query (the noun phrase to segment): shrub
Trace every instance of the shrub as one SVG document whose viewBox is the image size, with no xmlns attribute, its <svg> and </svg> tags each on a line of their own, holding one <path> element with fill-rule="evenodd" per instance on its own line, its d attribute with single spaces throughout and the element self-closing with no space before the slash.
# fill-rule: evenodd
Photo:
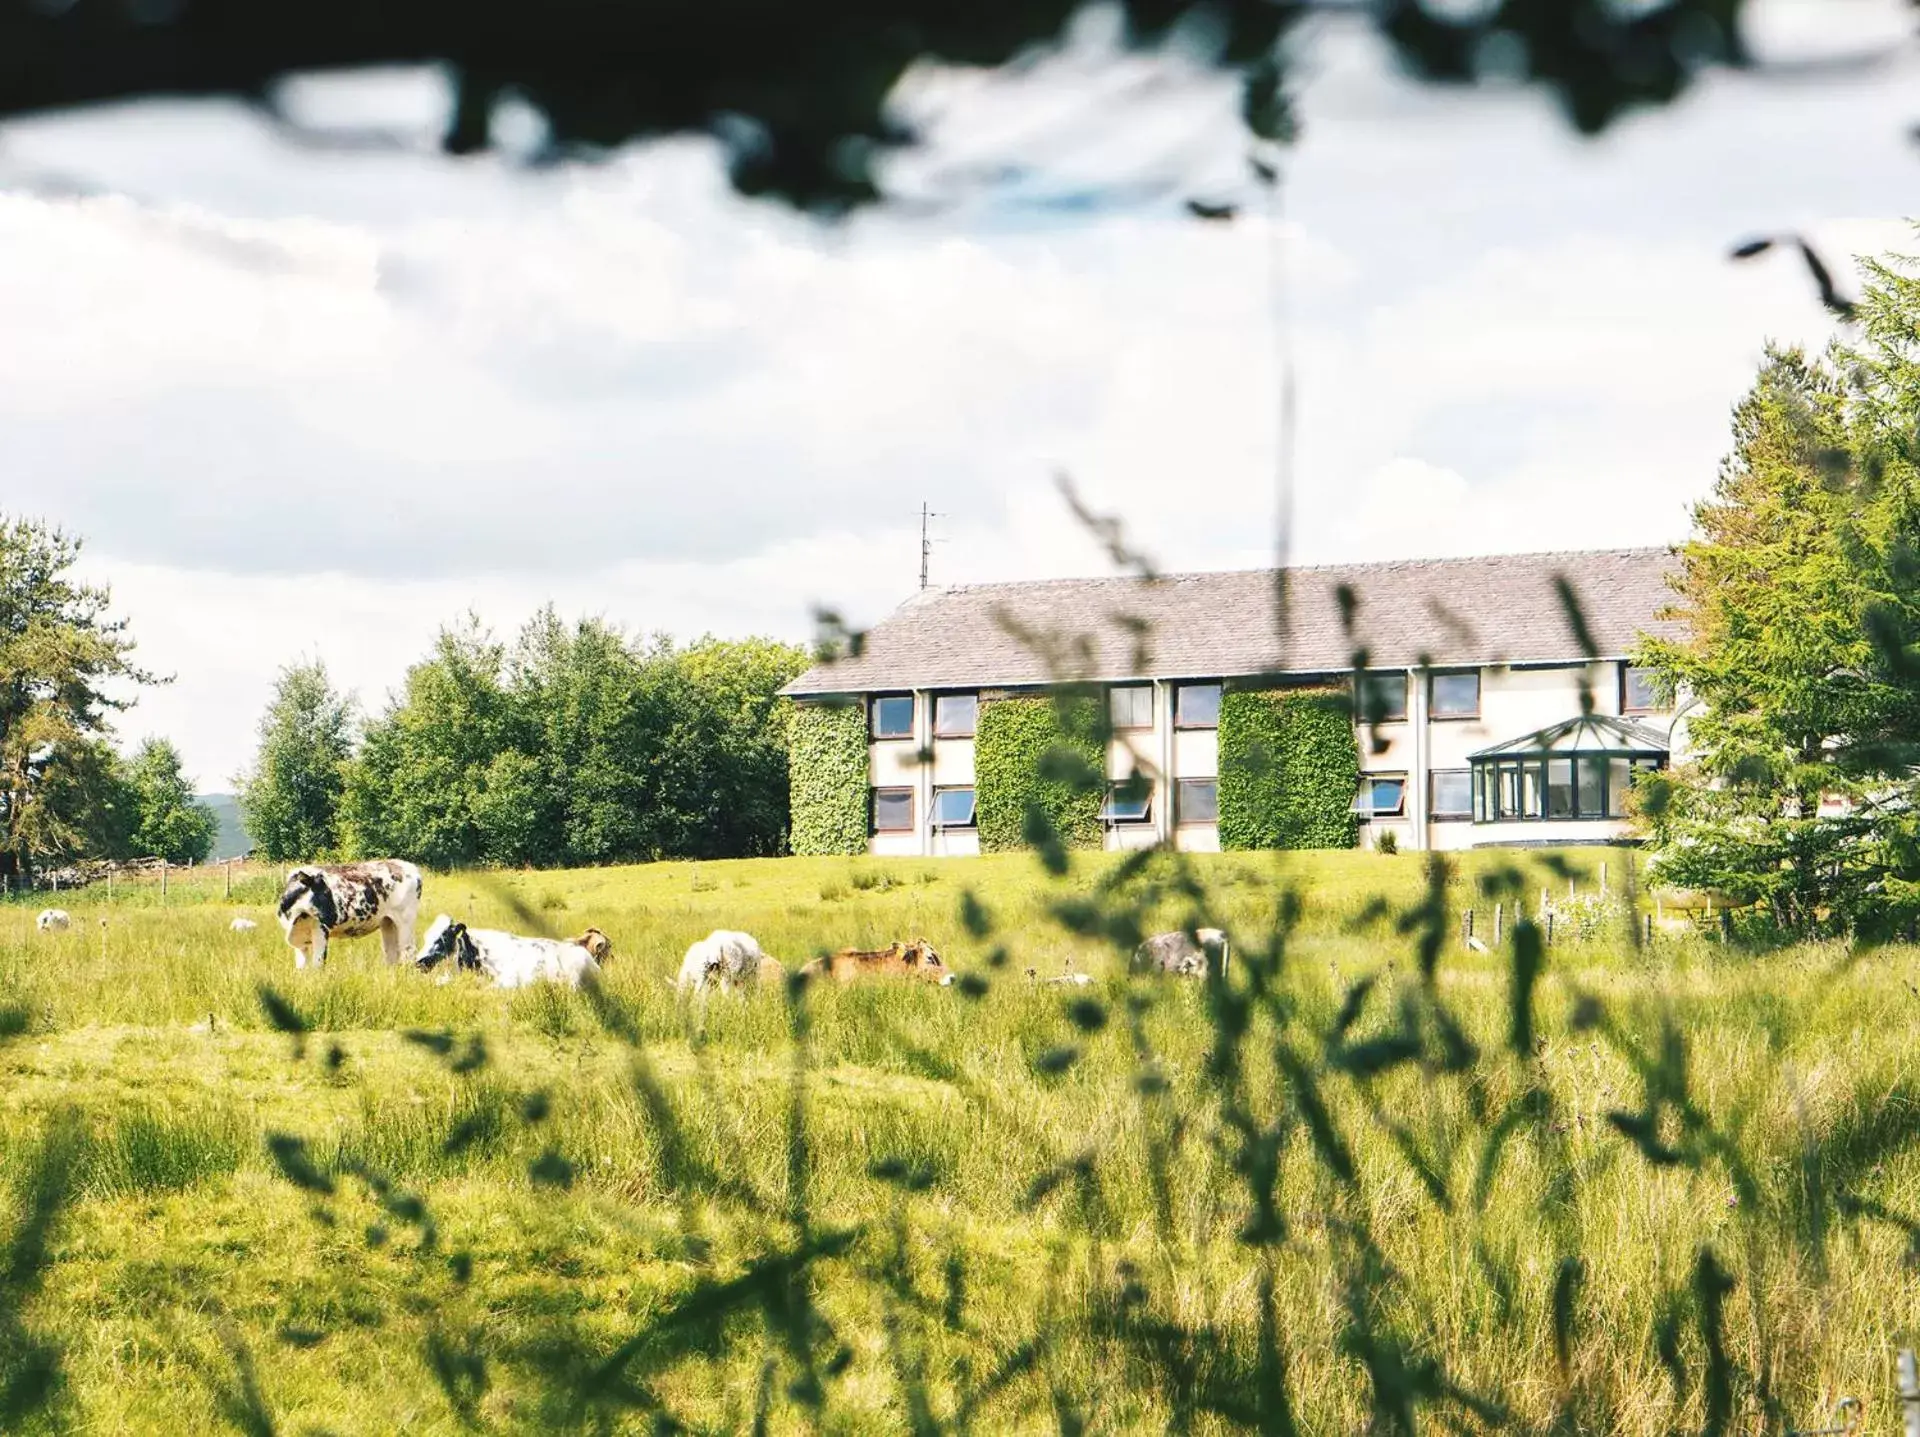
<svg viewBox="0 0 1920 1437">
<path fill-rule="evenodd" d="M 1219 831 L 1223 849 L 1351 848 L 1358 830 L 1352 806 L 1359 779 L 1359 754 L 1346 693 L 1332 689 L 1230 690 L 1222 699 L 1219 722 Z"/>
<path fill-rule="evenodd" d="M 869 766 L 865 713 L 858 704 L 832 705 L 801 705 L 793 715 L 789 764 L 791 792 L 791 847 L 795 855 L 856 854 L 866 852 Z"/>
<path fill-rule="evenodd" d="M 1101 812 L 1105 783 L 1098 705 L 1083 695 L 1064 693 L 1053 697 L 1029 696 L 995 699 L 980 706 L 975 741 L 976 818 L 982 851 L 1005 851 L 1028 847 L 1042 820 L 1066 847 L 1097 848 L 1102 843 Z"/>
<path fill-rule="evenodd" d="M 1392 856 L 1398 854 L 1398 842 L 1397 835 L 1391 828 L 1380 832 L 1376 838 L 1374 846 L 1377 853 L 1388 856 Z"/>
</svg>

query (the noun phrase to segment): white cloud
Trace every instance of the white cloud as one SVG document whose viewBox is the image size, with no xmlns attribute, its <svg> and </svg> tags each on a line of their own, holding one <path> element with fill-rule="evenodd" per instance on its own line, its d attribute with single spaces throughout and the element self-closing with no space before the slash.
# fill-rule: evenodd
<svg viewBox="0 0 1920 1437">
<path fill-rule="evenodd" d="M 1305 98 L 1308 140 L 1286 163 L 1283 224 L 1195 225 L 1173 203 L 1067 219 L 1048 199 L 1125 177 L 1130 154 L 1194 184 L 1241 170 L 1230 86 L 1086 69 L 1081 55 L 1018 77 L 922 76 L 916 101 L 968 143 L 930 156 L 916 175 L 929 192 L 1035 140 L 1056 162 L 995 200 L 976 188 L 936 218 L 870 217 L 832 231 L 726 195 L 709 146 L 677 143 L 593 169 L 517 178 L 488 161 L 292 154 L 222 107 L 180 106 L 18 127 L 7 153 L 149 199 L 0 200 L 0 506 L 45 512 L 90 537 L 89 569 L 113 581 L 151 664 L 180 680 L 143 698 L 125 730 L 176 734 L 202 783 L 221 785 L 248 757 L 254 723 L 278 667 L 314 653 L 375 707 L 443 623 L 470 608 L 507 633 L 547 599 L 645 631 L 808 634 L 816 602 L 871 623 L 914 588 L 921 500 L 942 511 L 935 579 L 955 581 L 1098 571 L 1106 561 L 1053 494 L 1061 470 L 1170 568 L 1259 564 L 1272 553 L 1278 380 L 1271 261 L 1282 237 L 1301 390 L 1292 557 L 1305 561 L 1669 540 L 1713 477 L 1727 417 L 1767 337 L 1820 343 L 1833 329 L 1791 255 L 1729 265 L 1732 240 L 1801 225 L 1831 256 L 1910 243 L 1892 208 L 1911 178 L 1903 136 L 1910 88 L 1897 73 L 1835 92 L 1717 81 L 1688 104 L 1583 149 L 1525 101 L 1457 101 L 1382 79 L 1366 45 L 1335 45 Z M 317 119 L 432 125 L 439 92 L 414 77 L 302 97 Z M 1119 87 L 1125 122 L 1104 130 L 1088 99 Z"/>
</svg>

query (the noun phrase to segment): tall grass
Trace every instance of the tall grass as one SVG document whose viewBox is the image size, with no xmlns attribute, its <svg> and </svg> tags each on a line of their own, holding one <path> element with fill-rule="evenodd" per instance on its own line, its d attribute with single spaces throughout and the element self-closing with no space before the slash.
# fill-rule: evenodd
<svg viewBox="0 0 1920 1437">
<path fill-rule="evenodd" d="M 1838 1395 L 1887 1392 L 1896 1314 L 1916 1310 L 1920 1196 L 1912 949 L 1744 951 L 1688 938 L 1638 950 L 1624 932 L 1542 949 L 1530 924 L 1485 956 L 1457 942 L 1459 908 L 1591 877 L 1592 855 L 1525 868 L 1477 854 L 1446 875 L 1410 857 L 1084 859 L 1062 877 L 1017 857 L 951 863 L 795 860 L 556 874 L 431 876 L 427 908 L 506 927 L 605 928 L 617 948 L 599 992 L 500 992 L 383 969 L 374 941 L 339 945 L 326 970 L 296 974 L 275 930 L 233 935 L 216 894 L 162 908 L 70 900 L 72 932 L 36 936 L 29 911 L 0 910 L 0 1002 L 25 1015 L 0 1046 L 0 1171 L 14 1200 L 0 1318 L 0 1428 L 216 1431 L 646 1430 L 1018 1431 L 1777 1430 L 1824 1415 Z M 779 991 L 689 1005 L 667 987 L 685 944 L 714 927 L 745 927 L 793 965 L 823 948 L 926 935 L 974 984 Z M 1182 984 L 1129 978 L 1122 958 L 1136 932 L 1207 917 L 1235 935 L 1225 977 Z M 1032 984 L 1067 967 L 1096 976 L 1087 988 Z"/>
</svg>

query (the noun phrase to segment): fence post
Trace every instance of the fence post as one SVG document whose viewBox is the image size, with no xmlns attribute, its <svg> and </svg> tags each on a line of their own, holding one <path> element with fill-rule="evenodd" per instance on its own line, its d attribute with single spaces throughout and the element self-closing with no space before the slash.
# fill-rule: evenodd
<svg viewBox="0 0 1920 1437">
<path fill-rule="evenodd" d="M 1723 943 L 1730 942 L 1733 935 L 1732 911 L 1730 907 L 1723 907 L 1720 911 L 1720 922 L 1721 938 Z"/>
<path fill-rule="evenodd" d="M 1463 911 L 1463 944 L 1470 945 L 1474 932 L 1474 911 L 1471 906 Z"/>
<path fill-rule="evenodd" d="M 1494 910 L 1494 918 L 1493 941 L 1496 948 L 1500 946 L 1503 940 L 1503 903 L 1496 902 Z"/>
<path fill-rule="evenodd" d="M 1554 925 L 1554 914 L 1550 908 L 1545 915 L 1545 927 L 1544 942 L 1546 946 L 1551 946 L 1553 941 Z"/>
<path fill-rule="evenodd" d="M 1599 867 L 1600 891 L 1601 897 L 1604 898 L 1608 895 L 1609 883 L 1608 865 L 1603 861 Z"/>
<path fill-rule="evenodd" d="M 163 857 L 160 866 L 160 887 L 163 906 L 168 902 L 168 871 L 169 865 Z"/>
<path fill-rule="evenodd" d="M 115 865 L 110 863 L 107 868 L 107 901 L 111 906 L 114 896 L 114 879 Z"/>
<path fill-rule="evenodd" d="M 1651 913 L 1643 915 L 1644 933 L 1644 943 L 1650 946 L 1653 941 L 1655 930 L 1654 917 Z"/>
<path fill-rule="evenodd" d="M 225 898 L 230 902 L 232 894 L 232 861 L 230 857 L 225 863 Z"/>
<path fill-rule="evenodd" d="M 1905 1437 L 1920 1437 L 1920 1368 L 1913 1349 L 1901 1349 L 1898 1360 L 1898 1383 L 1903 1412 Z"/>
</svg>

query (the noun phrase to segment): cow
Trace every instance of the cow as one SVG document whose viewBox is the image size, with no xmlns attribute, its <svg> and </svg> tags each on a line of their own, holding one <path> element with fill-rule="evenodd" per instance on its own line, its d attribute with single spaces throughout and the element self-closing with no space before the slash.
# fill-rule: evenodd
<svg viewBox="0 0 1920 1437">
<path fill-rule="evenodd" d="M 800 969 L 802 976 L 809 979 L 830 978 L 842 984 L 873 977 L 906 977 L 941 985 L 951 984 L 954 978 L 930 943 L 922 938 L 905 944 L 896 941 L 883 950 L 843 950 L 814 959 Z"/>
<path fill-rule="evenodd" d="M 1068 986 L 1081 987 L 1090 985 L 1093 981 L 1092 976 L 1084 972 L 1068 971 L 1055 975 L 1042 978 L 1034 967 L 1028 967 L 1024 976 L 1031 982 L 1046 986 Z"/>
<path fill-rule="evenodd" d="M 255 921 L 244 917 L 235 917 L 230 924 L 230 931 L 237 933 L 243 933 L 255 931 L 257 925 Z"/>
<path fill-rule="evenodd" d="M 1203 977 L 1208 971 L 1209 959 L 1217 956 L 1220 972 L 1225 974 L 1228 958 L 1228 941 L 1224 932 L 1215 928 L 1200 928 L 1191 933 L 1183 930 L 1158 934 L 1144 941 L 1133 955 L 1131 972 Z"/>
<path fill-rule="evenodd" d="M 424 935 L 415 964 L 424 973 L 451 959 L 454 972 L 480 972 L 498 987 L 511 989 L 546 980 L 576 989 L 589 979 L 598 981 L 602 964 L 612 953 L 611 941 L 596 927 L 571 940 L 526 937 L 494 930 L 474 929 L 443 914 L 436 917 Z"/>
<path fill-rule="evenodd" d="M 49 908 L 38 913 L 36 921 L 37 930 L 43 934 L 68 931 L 71 921 L 70 916 L 65 910 Z"/>
<path fill-rule="evenodd" d="M 737 987 L 749 987 L 761 982 L 778 982 L 784 975 L 784 968 L 777 960 L 766 955 L 752 935 L 739 931 L 717 930 L 690 946 L 684 957 L 677 984 L 681 991 L 702 993 L 714 989 L 726 994 Z"/>
<path fill-rule="evenodd" d="M 295 955 L 297 968 L 323 965 L 330 937 L 360 937 L 379 931 L 385 959 L 390 966 L 404 961 L 411 952 L 422 892 L 421 874 L 413 864 L 396 860 L 373 860 L 338 866 L 302 866 L 290 869 L 276 910 L 280 924 Z"/>
</svg>

